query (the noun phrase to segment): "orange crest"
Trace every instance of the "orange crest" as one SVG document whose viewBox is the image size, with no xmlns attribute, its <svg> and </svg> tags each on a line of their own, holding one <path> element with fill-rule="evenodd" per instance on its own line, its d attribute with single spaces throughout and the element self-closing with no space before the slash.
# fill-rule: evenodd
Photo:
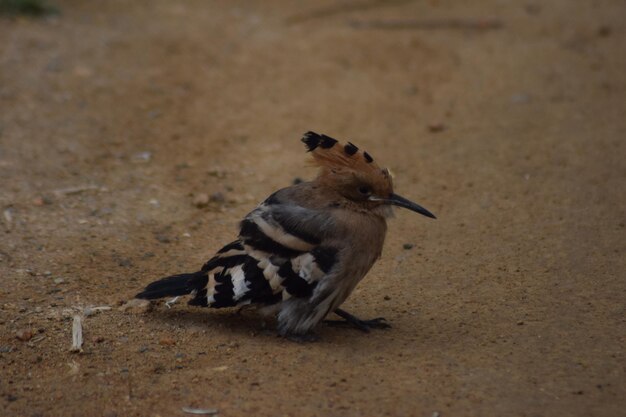
<svg viewBox="0 0 626 417">
<path fill-rule="evenodd" d="M 359 150 L 357 146 L 349 142 L 345 144 L 340 143 L 335 139 L 328 136 L 309 131 L 303 136 L 302 141 L 307 146 L 307 150 L 313 155 L 313 162 L 321 168 L 320 176 L 324 176 L 334 174 L 355 176 L 372 186 L 380 195 L 385 195 L 393 192 L 393 188 L 391 176 L 389 172 L 385 167 L 381 169 L 367 152 Z"/>
</svg>

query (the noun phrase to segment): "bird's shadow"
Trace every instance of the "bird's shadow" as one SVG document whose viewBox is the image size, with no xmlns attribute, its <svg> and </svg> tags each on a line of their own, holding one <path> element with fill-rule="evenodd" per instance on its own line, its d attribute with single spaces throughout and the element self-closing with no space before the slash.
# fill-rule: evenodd
<svg viewBox="0 0 626 417">
<path fill-rule="evenodd" d="M 212 309 L 199 309 L 184 305 L 167 308 L 163 305 L 153 309 L 148 317 L 152 320 L 174 327 L 181 327 L 188 330 L 201 330 L 227 337 L 234 337 L 238 339 L 252 339 L 297 345 L 293 341 L 279 336 L 276 327 L 276 319 L 272 316 L 265 316 L 254 310 L 246 310 L 226 309 L 222 310 Z M 409 338 L 415 340 L 415 335 L 407 332 L 400 323 L 391 323 L 392 327 L 388 329 L 372 329 L 370 333 L 363 332 L 349 326 L 332 326 L 325 323 L 320 323 L 315 332 L 322 344 L 342 345 L 347 344 L 354 346 L 355 338 L 362 339 L 370 339 L 380 336 L 394 340 Z M 428 333 L 435 334 L 417 343 L 427 349 L 431 343 L 438 344 L 436 341 L 442 338 L 449 344 L 452 339 L 459 343 L 464 343 L 460 340 L 471 335 L 462 335 L 451 325 L 448 329 L 442 328 L 441 323 L 437 325 L 436 333 L 432 330 L 433 322 L 426 320 L 420 320 L 421 334 Z M 445 337 L 453 333 L 455 337 Z"/>
<path fill-rule="evenodd" d="M 266 316 L 252 309 L 248 310 L 226 309 L 221 310 L 215 309 L 199 309 L 182 305 L 168 308 L 163 305 L 159 305 L 152 310 L 148 316 L 151 320 L 173 327 L 180 327 L 190 330 L 202 329 L 212 333 L 217 333 L 223 336 L 235 336 L 239 338 L 262 338 L 268 340 L 277 340 L 292 344 L 294 340 L 281 337 L 276 330 L 277 323 L 274 316 Z M 321 322 L 315 331 L 320 341 L 327 341 L 340 342 L 340 334 L 349 332 L 353 336 L 367 337 L 369 335 L 355 329 L 330 326 Z"/>
<path fill-rule="evenodd" d="M 197 309 L 192 307 L 182 306 L 177 307 L 167 308 L 156 307 L 149 315 L 150 319 L 164 323 L 171 326 L 183 327 L 188 329 L 202 327 L 202 329 L 210 330 L 226 334 L 235 334 L 253 336 L 260 334 L 277 334 L 274 330 L 275 326 L 275 320 L 270 317 L 264 317 L 253 312 L 240 312 L 234 309 L 222 310 Z"/>
</svg>

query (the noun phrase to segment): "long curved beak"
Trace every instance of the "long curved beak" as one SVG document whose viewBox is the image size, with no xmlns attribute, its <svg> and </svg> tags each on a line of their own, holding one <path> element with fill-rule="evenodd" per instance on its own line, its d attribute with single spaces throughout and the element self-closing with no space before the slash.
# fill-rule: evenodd
<svg viewBox="0 0 626 417">
<path fill-rule="evenodd" d="M 419 205 L 407 199 L 396 194 L 392 194 L 386 199 L 378 200 L 388 204 L 394 205 L 405 208 L 431 218 L 436 219 L 435 215 L 434 215 L 426 209 Z"/>
</svg>

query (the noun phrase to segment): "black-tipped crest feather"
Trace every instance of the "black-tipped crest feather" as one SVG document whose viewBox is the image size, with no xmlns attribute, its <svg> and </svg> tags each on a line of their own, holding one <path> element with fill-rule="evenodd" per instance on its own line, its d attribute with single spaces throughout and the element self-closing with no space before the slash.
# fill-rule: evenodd
<svg viewBox="0 0 626 417">
<path fill-rule="evenodd" d="M 310 152 L 316 149 L 319 145 L 321 138 L 321 136 L 314 132 L 310 131 L 306 133 L 305 133 L 302 139 L 301 140 L 307 147 L 307 151 Z"/>
<path fill-rule="evenodd" d="M 358 152 L 359 148 L 355 145 L 350 142 L 347 142 L 349 143 L 345 145 L 344 148 L 345 153 L 351 156 Z"/>
<path fill-rule="evenodd" d="M 335 139 L 326 135 L 322 134 L 321 135 L 315 132 L 310 131 L 304 134 L 301 140 L 307 147 L 308 152 L 314 151 L 318 147 L 325 149 L 329 149 L 339 142 Z"/>
<path fill-rule="evenodd" d="M 320 147 L 324 149 L 329 149 L 333 147 L 338 141 L 337 140 L 326 135 L 321 135 Z"/>
</svg>

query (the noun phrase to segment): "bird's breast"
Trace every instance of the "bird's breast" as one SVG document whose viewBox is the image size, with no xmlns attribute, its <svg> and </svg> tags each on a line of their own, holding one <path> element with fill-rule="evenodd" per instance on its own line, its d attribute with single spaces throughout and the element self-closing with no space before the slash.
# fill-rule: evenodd
<svg viewBox="0 0 626 417">
<path fill-rule="evenodd" d="M 387 228 L 384 218 L 358 213 L 349 214 L 341 213 L 338 223 L 344 225 L 345 229 L 343 233 L 341 245 L 342 249 L 341 251 L 340 268 L 342 272 L 340 279 L 343 281 L 353 282 L 355 286 L 367 273 L 371 268 L 377 259 L 381 256 Z"/>
</svg>

